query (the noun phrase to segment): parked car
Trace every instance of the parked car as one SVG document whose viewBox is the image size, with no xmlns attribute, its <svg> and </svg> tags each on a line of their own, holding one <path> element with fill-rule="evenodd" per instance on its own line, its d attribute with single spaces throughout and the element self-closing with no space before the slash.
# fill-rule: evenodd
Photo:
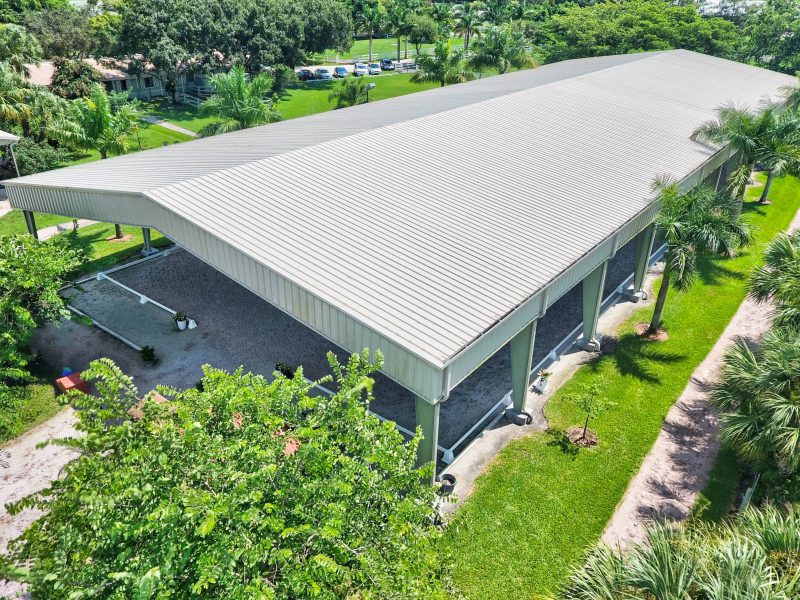
<svg viewBox="0 0 800 600">
<path fill-rule="evenodd" d="M 338 66 L 334 68 L 333 72 L 333 76 L 336 78 L 342 78 L 347 77 L 348 73 L 347 69 L 342 66 Z"/>
<path fill-rule="evenodd" d="M 298 79 L 301 81 L 307 81 L 315 79 L 315 74 L 311 69 L 303 68 L 297 72 Z"/>
<path fill-rule="evenodd" d="M 396 69 L 394 62 L 389 58 L 382 58 L 380 64 L 380 66 L 383 71 L 392 71 Z"/>
<path fill-rule="evenodd" d="M 380 75 L 382 71 L 381 72 L 381 68 L 380 64 L 376 63 L 370 63 L 368 66 L 368 71 L 369 75 Z"/>
<path fill-rule="evenodd" d="M 360 63 L 356 63 L 354 66 L 353 74 L 358 77 L 365 76 L 369 74 L 368 68 L 366 64 Z"/>
<path fill-rule="evenodd" d="M 315 72 L 316 79 L 323 80 L 329 80 L 333 78 L 333 75 L 330 69 L 325 67 L 317 68 Z"/>
</svg>

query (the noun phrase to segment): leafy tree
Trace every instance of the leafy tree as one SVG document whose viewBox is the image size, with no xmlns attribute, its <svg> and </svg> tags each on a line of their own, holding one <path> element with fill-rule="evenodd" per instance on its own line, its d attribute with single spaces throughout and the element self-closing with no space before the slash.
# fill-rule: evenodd
<svg viewBox="0 0 800 600">
<path fill-rule="evenodd" d="M 415 48 L 415 54 L 417 57 L 421 56 L 421 46 L 427 43 L 431 43 L 435 41 L 438 35 L 438 28 L 435 22 L 429 16 L 412 14 L 409 18 L 408 23 L 408 31 L 407 38 Z"/>
<path fill-rule="evenodd" d="M 87 7 L 81 10 L 66 8 L 33 12 L 25 16 L 25 25 L 41 44 L 43 55 L 48 58 L 54 58 L 58 57 L 75 59 L 89 57 L 94 49 L 96 40 L 93 35 L 90 25 L 91 8 Z"/>
<path fill-rule="evenodd" d="M 781 113 L 776 105 L 770 105 L 756 112 L 748 107 L 739 107 L 732 105 L 727 105 L 717 110 L 717 119 L 707 122 L 694 133 L 697 141 L 707 141 L 723 146 L 727 145 L 740 153 L 741 165 L 729 175 L 729 186 L 734 195 L 741 197 L 757 161 L 763 161 L 770 169 L 770 176 L 761 196 L 761 202 L 766 201 L 773 177 L 796 167 L 800 145 L 800 121 L 794 111 L 788 111 Z"/>
<path fill-rule="evenodd" d="M 227 73 L 214 74 L 210 81 L 215 94 L 202 103 L 201 109 L 204 113 L 215 117 L 219 120 L 208 125 L 201 132 L 203 136 L 215 135 L 234 131 L 277 121 L 280 117 L 268 96 L 273 84 L 273 78 L 265 73 L 249 79 L 243 67 L 235 66 Z"/>
<path fill-rule="evenodd" d="M 671 3 L 660 0 L 630 0 L 623 2 L 604 1 L 586 6 L 569 5 L 533 28 L 534 41 L 542 47 L 547 63 L 574 58 L 676 48 L 681 48 L 718 56 L 731 56 L 740 41 L 735 25 L 722 18 L 703 18 L 694 4 Z"/>
<path fill-rule="evenodd" d="M 456 14 L 456 18 L 454 28 L 454 32 L 464 36 L 464 46 L 465 54 L 469 52 L 470 41 L 472 37 L 480 35 L 480 28 L 484 20 L 479 2 L 469 2 L 461 5 Z"/>
<path fill-rule="evenodd" d="M 764 264 L 753 271 L 749 283 L 749 296 L 760 302 L 772 302 L 775 306 L 775 321 L 778 326 L 800 328 L 800 231 L 789 234 L 781 233 L 772 240 L 764 252 Z"/>
<path fill-rule="evenodd" d="M 584 565 L 573 573 L 565 590 L 560 597 L 566 600 L 615 600 L 619 599 L 664 600 L 780 600 L 797 597 L 798 587 L 798 561 L 800 554 L 800 513 L 767 507 L 762 510 L 751 509 L 722 524 L 684 523 L 661 523 L 649 528 L 646 541 L 624 552 L 601 545 L 592 551 Z"/>
<path fill-rule="evenodd" d="M 788 472 L 796 472 L 800 467 L 800 343 L 796 329 L 780 328 L 766 333 L 758 347 L 753 349 L 743 340 L 738 340 L 726 355 L 719 383 L 714 388 L 710 400 L 724 412 L 720 418 L 720 439 L 744 460 L 757 465 L 772 464 Z"/>
<path fill-rule="evenodd" d="M 269 71 L 272 78 L 272 84 L 270 90 L 271 97 L 277 98 L 283 96 L 290 85 L 295 84 L 298 80 L 295 70 L 286 65 L 277 65 Z"/>
<path fill-rule="evenodd" d="M 361 5 L 356 16 L 356 23 L 360 30 L 367 34 L 369 42 L 369 61 L 372 62 L 373 48 L 373 37 L 375 33 L 381 30 L 386 21 L 386 9 L 382 1 L 377 1 L 367 2 Z"/>
<path fill-rule="evenodd" d="M 484 30 L 482 38 L 475 43 L 468 62 L 471 67 L 479 71 L 488 68 L 496 68 L 500 74 L 504 74 L 511 68 L 519 69 L 529 67 L 535 64 L 533 59 L 526 47 L 526 42 L 522 33 L 514 30 L 512 24 L 500 27 L 492 26 Z"/>
<path fill-rule="evenodd" d="M 159 402 L 151 395 L 141 400 L 132 380 L 107 359 L 93 362 L 85 376 L 95 381 L 100 397 L 73 395 L 72 401 L 79 409 L 77 428 L 88 435 L 67 442 L 81 454 L 69 467 L 69 476 L 53 482 L 49 488 L 8 507 L 13 514 L 27 507 L 39 507 L 44 515 L 12 545 L 5 559 L 5 573 L 28 583 L 34 597 L 63 597 L 80 592 L 91 598 L 264 598 L 445 598 L 434 501 L 436 491 L 419 477 L 431 468 L 414 469 L 416 442 L 406 444 L 394 427 L 367 413 L 373 382 L 369 375 L 381 362 L 370 362 L 366 351 L 342 366 L 329 354 L 338 393 L 330 397 L 314 394 L 300 371 L 292 380 L 278 374 L 273 382 L 240 370 L 232 374 L 206 366 L 200 390 L 158 389 L 171 400 Z"/>
<path fill-rule="evenodd" d="M 463 61 L 463 51 L 453 51 L 451 42 L 447 40 L 440 40 L 435 44 L 433 53 L 429 55 L 419 55 L 416 60 L 420 71 L 415 72 L 412 76 L 411 81 L 416 83 L 431 82 L 438 82 L 441 87 L 474 79 L 474 74 L 465 68 Z"/>
<path fill-rule="evenodd" d="M 791 74 L 800 71 L 800 10 L 795 0 L 768 0 L 762 5 L 748 14 L 742 28 L 743 47 L 739 58 L 766 68 Z"/>
<path fill-rule="evenodd" d="M 657 182 L 656 187 L 660 209 L 655 222 L 658 234 L 667 244 L 663 278 L 655 304 L 653 316 L 648 331 L 651 335 L 657 333 L 661 325 L 663 310 L 670 285 L 683 290 L 691 285 L 697 273 L 697 259 L 704 255 L 732 257 L 742 245 L 748 244 L 751 238 L 750 229 L 741 219 L 736 203 L 728 194 L 705 187 L 697 187 L 683 193 L 675 183 Z"/>
<path fill-rule="evenodd" d="M 60 167 L 68 158 L 67 154 L 63 149 L 53 145 L 47 141 L 36 141 L 29 137 L 22 137 L 15 146 L 14 151 L 18 168 L 21 175 L 29 175 Z M 10 176 L 16 176 L 13 165 L 9 163 L 5 166 Z"/>
<path fill-rule="evenodd" d="M 335 109 L 348 107 L 363 103 L 367 100 L 367 83 L 366 78 L 360 77 L 349 77 L 339 82 L 331 91 L 328 97 L 329 101 L 336 101 Z"/>
<path fill-rule="evenodd" d="M 485 20 L 494 25 L 500 25 L 508 22 L 511 18 L 511 14 L 512 8 L 511 3 L 506 0 L 486 0 L 484 3 L 484 14 Z"/>
<path fill-rule="evenodd" d="M 50 89 L 53 93 L 61 97 L 71 100 L 82 97 L 86 97 L 90 95 L 93 86 L 104 81 L 103 76 L 89 64 L 82 60 L 76 60 L 64 58 L 57 58 L 53 61 L 54 71 Z"/>
<path fill-rule="evenodd" d="M 0 439 L 6 439 L 17 431 L 20 407 L 25 398 L 25 391 L 20 385 L 29 379 L 27 345 L 34 328 L 45 323 L 56 321 L 69 316 L 58 293 L 66 275 L 80 264 L 83 256 L 66 246 L 62 240 L 41 243 L 27 235 L 0 237 Z"/>
<path fill-rule="evenodd" d="M 0 0 L 0 21 L 14 23 L 20 23 L 29 12 L 38 11 L 47 9 L 66 8 L 70 7 L 69 0 Z"/>
<path fill-rule="evenodd" d="M 119 33 L 121 18 L 119 12 L 104 12 L 89 16 L 88 28 L 92 39 L 91 46 L 96 56 L 105 57 L 114 56 L 117 52 L 117 40 Z"/>
<path fill-rule="evenodd" d="M 31 117 L 32 113 L 31 108 L 27 101 L 28 97 L 25 86 L 18 74 L 14 73 L 7 65 L 0 62 L 0 121 L 7 130 L 10 125 L 15 125 L 24 123 Z"/>
<path fill-rule="evenodd" d="M 595 383 L 590 384 L 582 384 L 578 392 L 570 396 L 568 400 L 578 408 L 581 412 L 585 414 L 585 418 L 581 435 L 578 439 L 586 441 L 589 422 L 591 418 L 598 416 L 609 409 L 616 404 L 601 395 L 599 384 Z"/>
<path fill-rule="evenodd" d="M 37 64 L 41 61 L 42 49 L 34 36 L 27 32 L 25 28 L 19 25 L 9 24 L 0 24 L 0 61 L 9 66 L 12 71 L 18 74 L 28 76 L 29 72 L 28 65 L 32 63 Z"/>
</svg>

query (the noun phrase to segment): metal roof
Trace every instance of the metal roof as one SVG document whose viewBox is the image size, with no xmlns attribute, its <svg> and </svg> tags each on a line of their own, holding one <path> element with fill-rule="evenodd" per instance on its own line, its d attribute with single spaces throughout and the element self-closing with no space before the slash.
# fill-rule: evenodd
<svg viewBox="0 0 800 600">
<path fill-rule="evenodd" d="M 387 373 L 417 393 L 432 398 L 437 385 L 448 390 L 506 342 L 516 325 L 491 337 L 517 311 L 529 321 L 535 314 L 519 310 L 537 296 L 540 309 L 568 290 L 591 265 L 599 248 L 624 243 L 652 217 L 651 181 L 665 173 L 681 180 L 702 167 L 719 150 L 690 140 L 692 132 L 726 102 L 754 105 L 780 96 L 780 88 L 795 81 L 792 77 L 683 50 L 571 61 L 397 98 L 14 180 L 7 183 L 12 205 L 156 227 L 211 264 L 350 351 L 367 346 L 391 349 Z M 463 357 L 453 381 L 445 382 L 447 367 Z M 410 363 L 406 366 L 389 365 L 391 359 Z M 418 369 L 429 369 L 419 382 Z"/>
<path fill-rule="evenodd" d="M 20 138 L 13 134 L 4 131 L 0 131 L 0 146 L 12 145 L 18 142 Z"/>
</svg>

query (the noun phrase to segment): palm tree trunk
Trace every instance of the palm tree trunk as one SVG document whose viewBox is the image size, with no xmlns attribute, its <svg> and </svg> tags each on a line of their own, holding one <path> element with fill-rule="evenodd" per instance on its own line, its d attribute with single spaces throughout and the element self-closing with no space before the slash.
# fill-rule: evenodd
<svg viewBox="0 0 800 600">
<path fill-rule="evenodd" d="M 649 327 L 646 333 L 653 334 L 657 333 L 661 324 L 662 314 L 670 284 L 670 270 L 669 266 L 670 258 L 670 254 L 668 250 L 666 257 L 666 262 L 661 285 L 655 304 L 653 316 Z"/>
<path fill-rule="evenodd" d="M 465 48 L 464 50 L 466 54 L 469 50 L 470 34 L 469 30 L 466 30 L 465 35 Z"/>
<path fill-rule="evenodd" d="M 120 240 L 123 236 L 123 232 L 122 227 L 120 224 L 115 223 L 114 225 L 115 229 L 115 238 Z"/>
<path fill-rule="evenodd" d="M 774 171 L 770 171 L 759 201 L 762 204 L 767 202 L 769 193 L 774 177 Z"/>
<path fill-rule="evenodd" d="M 401 47 L 401 36 L 398 32 L 397 39 L 397 59 L 398 63 L 400 61 Z"/>
<path fill-rule="evenodd" d="M 404 37 L 404 59 L 408 59 L 408 35 L 407 35 L 405 36 Z"/>
<path fill-rule="evenodd" d="M 373 46 L 373 35 L 372 31 L 370 31 L 369 38 L 369 61 L 367 62 L 372 62 Z"/>
</svg>

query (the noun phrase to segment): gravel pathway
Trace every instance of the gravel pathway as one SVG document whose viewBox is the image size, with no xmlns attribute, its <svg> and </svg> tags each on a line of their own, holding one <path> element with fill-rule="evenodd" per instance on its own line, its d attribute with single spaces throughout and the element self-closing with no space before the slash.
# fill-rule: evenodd
<svg viewBox="0 0 800 600">
<path fill-rule="evenodd" d="M 772 307 L 746 299 L 704 361 L 697 367 L 684 391 L 669 412 L 657 440 L 630 484 L 607 527 L 602 538 L 607 545 L 624 548 L 644 540 L 647 526 L 656 518 L 678 521 L 688 518 L 699 495 L 707 483 L 719 449 L 717 412 L 708 402 L 710 390 L 722 367 L 725 352 L 738 339 L 757 340 L 769 329 Z M 792 231 L 800 227 L 800 211 L 788 229 Z"/>
</svg>

